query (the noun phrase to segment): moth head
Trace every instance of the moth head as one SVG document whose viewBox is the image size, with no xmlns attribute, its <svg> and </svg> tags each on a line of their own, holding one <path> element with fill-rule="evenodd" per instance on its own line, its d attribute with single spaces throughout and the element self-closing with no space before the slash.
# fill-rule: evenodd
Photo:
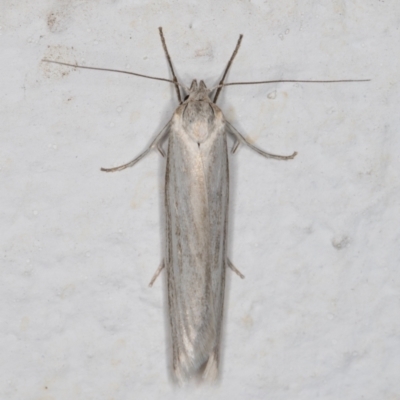
<svg viewBox="0 0 400 400">
<path fill-rule="evenodd" d="M 196 79 L 194 79 L 191 84 L 190 88 L 189 89 L 189 93 L 185 100 L 194 101 L 209 101 L 209 95 L 210 91 L 206 86 L 203 80 L 201 80 L 199 84 L 198 84 Z"/>
</svg>

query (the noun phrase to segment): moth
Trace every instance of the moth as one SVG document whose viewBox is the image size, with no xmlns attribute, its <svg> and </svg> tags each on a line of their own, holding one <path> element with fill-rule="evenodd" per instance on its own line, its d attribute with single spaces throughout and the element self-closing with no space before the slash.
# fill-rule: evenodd
<svg viewBox="0 0 400 400">
<path fill-rule="evenodd" d="M 229 123 L 216 103 L 222 88 L 229 85 L 258 84 L 277 82 L 351 82 L 355 80 L 325 81 L 307 81 L 289 80 L 223 83 L 237 53 L 243 36 L 241 35 L 218 85 L 209 90 L 203 81 L 193 80 L 189 88 L 178 82 L 161 28 L 159 28 L 160 37 L 173 79 L 165 79 L 126 71 L 82 66 L 47 60 L 42 61 L 75 67 L 118 72 L 172 83 L 175 87 L 179 104 L 169 121 L 144 152 L 128 163 L 114 168 L 101 168 L 107 172 L 120 171 L 133 166 L 151 151 L 157 149 L 166 158 L 165 191 L 166 238 L 164 259 L 150 283 L 150 287 L 165 267 L 167 274 L 168 302 L 172 342 L 173 372 L 178 382 L 182 383 L 195 378 L 211 382 L 218 377 L 220 356 L 221 329 L 223 316 L 225 289 L 225 274 L 228 267 L 244 278 L 229 259 L 227 248 L 229 194 L 229 162 L 227 137 L 231 136 L 236 140 L 230 152 L 235 153 L 240 144 L 245 145 L 264 157 L 279 160 L 291 160 L 297 155 L 296 151 L 289 155 L 279 155 L 268 153 L 251 144 Z M 161 143 L 168 138 L 168 147 L 166 155 Z M 187 96 L 182 100 L 182 88 Z"/>
</svg>

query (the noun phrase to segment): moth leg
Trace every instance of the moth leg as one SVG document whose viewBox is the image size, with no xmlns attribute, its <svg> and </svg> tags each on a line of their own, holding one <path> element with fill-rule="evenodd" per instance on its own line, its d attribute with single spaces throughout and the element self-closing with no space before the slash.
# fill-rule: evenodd
<svg viewBox="0 0 400 400">
<path fill-rule="evenodd" d="M 157 146 L 158 151 L 159 151 L 163 158 L 164 157 L 165 159 L 166 155 L 163 148 L 162 147 L 160 142 Z"/>
<path fill-rule="evenodd" d="M 233 147 L 232 148 L 231 153 L 234 154 L 238 148 L 240 144 L 240 141 L 238 140 L 236 140 Z"/>
<path fill-rule="evenodd" d="M 170 56 L 167 48 L 165 39 L 163 34 L 162 27 L 159 27 L 159 32 L 162 43 L 163 48 L 169 65 L 175 84 L 176 91 L 179 103 L 181 104 L 182 102 L 181 95 L 179 87 L 177 83 L 178 82 L 175 74 Z"/>
<path fill-rule="evenodd" d="M 240 134 L 228 121 L 226 121 L 228 128 L 228 133 L 232 134 L 236 139 L 237 141 L 234 146 L 232 150 L 232 153 L 236 151 L 239 143 L 242 143 L 246 145 L 259 154 L 267 158 L 270 158 L 282 160 L 286 160 L 293 159 L 297 154 L 297 152 L 295 152 L 289 156 L 285 156 L 273 154 L 265 152 L 257 147 L 253 145 L 245 139 L 245 137 Z"/>
<path fill-rule="evenodd" d="M 233 264 L 230 260 L 231 259 L 227 258 L 227 264 L 230 269 L 231 267 L 231 270 L 237 274 L 240 278 L 244 279 L 245 277 Z"/>
<path fill-rule="evenodd" d="M 157 278 L 160 274 L 164 267 L 165 267 L 164 260 L 163 260 L 160 265 L 156 272 L 155 273 L 149 284 L 149 287 L 153 287 L 152 286 Z"/>
<path fill-rule="evenodd" d="M 239 49 L 243 37 L 242 33 L 239 37 L 239 38 L 234 51 L 229 61 L 225 70 L 222 78 L 220 82 L 219 81 L 219 85 L 221 85 L 223 84 L 227 74 L 236 55 Z M 214 97 L 213 101 L 215 104 L 217 100 L 222 89 L 222 87 L 219 87 L 216 92 Z"/>
<path fill-rule="evenodd" d="M 156 147 L 157 147 L 161 154 L 165 157 L 165 155 L 164 151 L 160 148 L 160 144 L 164 137 L 165 136 L 169 134 L 170 120 L 166 125 L 156 137 L 152 142 L 148 148 L 142 153 L 134 159 L 126 164 L 117 167 L 111 168 L 101 168 L 101 171 L 108 172 L 113 172 L 120 171 L 133 166 L 143 158 L 152 150 Z"/>
</svg>

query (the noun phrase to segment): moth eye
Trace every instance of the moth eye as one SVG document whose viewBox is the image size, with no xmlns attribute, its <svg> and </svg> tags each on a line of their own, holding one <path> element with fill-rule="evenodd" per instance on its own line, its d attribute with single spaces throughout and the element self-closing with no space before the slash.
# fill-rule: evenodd
<svg viewBox="0 0 400 400">
<path fill-rule="evenodd" d="M 185 102 L 189 97 L 189 95 L 186 95 L 184 99 Z"/>
</svg>

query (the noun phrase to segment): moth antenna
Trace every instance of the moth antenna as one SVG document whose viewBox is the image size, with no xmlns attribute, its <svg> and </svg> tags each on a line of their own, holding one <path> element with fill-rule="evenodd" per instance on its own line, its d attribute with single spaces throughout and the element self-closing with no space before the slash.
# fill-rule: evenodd
<svg viewBox="0 0 400 400">
<path fill-rule="evenodd" d="M 175 85 L 179 85 L 185 89 L 187 89 L 186 87 L 178 82 L 169 79 L 151 76 L 137 73 L 128 71 L 112 69 L 93 67 L 77 65 L 78 64 L 72 64 L 56 61 L 44 59 L 40 61 L 44 62 L 62 65 L 77 68 L 95 70 L 113 72 L 122 73 L 135 76 L 156 80 L 163 81 L 171 83 Z"/>
<path fill-rule="evenodd" d="M 260 81 L 238 82 L 223 83 L 222 85 L 219 85 L 213 88 L 212 90 L 221 88 L 226 86 L 241 85 L 267 84 L 270 83 L 340 83 L 347 82 L 345 83 L 358 82 L 367 82 L 372 80 L 370 79 L 358 79 L 360 80 L 352 79 L 344 80 L 278 80 Z"/>
<path fill-rule="evenodd" d="M 213 102 L 216 103 L 217 100 L 222 89 L 224 81 L 230 68 L 232 63 L 238 52 L 243 36 L 241 33 L 240 35 L 234 51 L 228 63 L 218 87 L 218 88 L 215 94 Z"/>
<path fill-rule="evenodd" d="M 167 47 L 165 39 L 163 33 L 162 27 L 159 27 L 159 32 L 162 44 L 170 69 L 171 72 L 173 77 L 173 81 L 175 82 L 175 86 L 178 99 L 178 100 L 181 105 L 182 101 L 181 94 L 179 89 L 178 82 L 177 78 L 176 77 L 172 63 Z"/>
</svg>

